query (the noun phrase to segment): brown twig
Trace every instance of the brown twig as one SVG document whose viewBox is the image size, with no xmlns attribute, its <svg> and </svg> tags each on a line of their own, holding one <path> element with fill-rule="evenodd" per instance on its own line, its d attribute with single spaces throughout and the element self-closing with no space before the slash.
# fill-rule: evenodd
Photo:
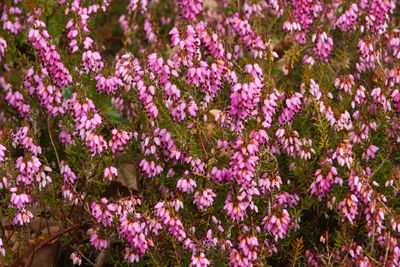
<svg viewBox="0 0 400 267">
<path fill-rule="evenodd" d="M 292 57 L 293 56 L 290 56 L 288 66 L 287 84 L 286 85 L 286 93 L 288 93 L 290 87 L 291 73 Z"/>
<path fill-rule="evenodd" d="M 197 131 L 201 144 L 203 151 L 205 155 L 206 159 L 208 159 L 208 155 L 205 148 L 201 135 L 199 127 L 196 125 Z"/>
<path fill-rule="evenodd" d="M 5 239 L 6 233 L 2 223 L 0 221 L 0 226 L 2 233 L 2 237 L 0 238 Z"/>
<path fill-rule="evenodd" d="M 387 245 L 384 259 L 383 266 L 384 267 L 385 267 L 387 262 L 389 249 L 390 245 L 390 242 L 391 234 L 389 230 L 389 235 L 387 239 Z"/>
<path fill-rule="evenodd" d="M 89 222 L 90 221 L 89 219 L 74 225 L 70 227 L 65 229 L 62 231 L 58 232 L 52 236 L 44 240 L 36 246 L 30 255 L 27 261 L 24 266 L 25 267 L 30 267 L 31 264 L 33 260 L 35 253 L 41 248 L 50 242 L 57 239 L 66 233 L 76 229 L 85 224 Z"/>
<path fill-rule="evenodd" d="M 4 243 L 8 243 L 11 239 L 11 238 L 14 234 L 15 230 L 15 228 L 14 226 L 11 233 L 11 221 L 9 217 L 8 222 L 9 222 L 8 229 L 8 238 L 6 242 Z"/>
<path fill-rule="evenodd" d="M 57 149 L 53 140 L 50 128 L 50 117 L 48 116 L 47 120 L 48 128 L 48 132 L 50 139 L 52 145 L 55 152 L 56 157 L 59 168 L 61 169 L 61 166 L 59 156 L 57 150 Z"/>
<path fill-rule="evenodd" d="M 57 11 L 59 10 L 59 5 L 58 7 L 53 9 L 52 13 L 46 16 L 46 25 L 48 25 L 49 19 L 54 16 Z"/>
<path fill-rule="evenodd" d="M 378 167 L 373 171 L 369 177 L 371 179 L 383 166 L 387 161 L 390 156 L 391 156 L 392 152 L 391 149 L 389 152 Z"/>
</svg>

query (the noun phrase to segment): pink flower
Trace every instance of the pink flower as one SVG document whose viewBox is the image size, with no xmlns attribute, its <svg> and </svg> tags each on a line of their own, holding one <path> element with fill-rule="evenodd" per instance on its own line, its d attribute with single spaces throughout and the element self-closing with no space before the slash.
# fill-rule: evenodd
<svg viewBox="0 0 400 267">
<path fill-rule="evenodd" d="M 74 19 L 70 19 L 67 24 L 66 23 L 65 29 L 68 29 L 72 27 L 74 23 Z"/>
<path fill-rule="evenodd" d="M 34 139 L 28 136 L 29 127 L 21 127 L 16 134 L 13 135 L 14 138 L 13 143 L 20 145 L 23 148 L 31 152 L 35 155 L 37 156 L 37 155 L 42 153 L 42 148 L 34 143 Z M 1 157 L 1 153 L 0 155 Z"/>
<path fill-rule="evenodd" d="M 139 165 L 146 174 L 147 174 L 148 178 L 152 178 L 159 175 L 163 170 L 163 168 L 161 165 L 157 165 L 154 161 L 149 162 L 145 159 L 143 159 L 140 163 Z"/>
<path fill-rule="evenodd" d="M 322 163 L 321 164 L 322 168 L 317 170 L 314 175 L 317 179 L 312 183 L 310 187 L 311 191 L 311 194 L 318 196 L 319 200 L 321 201 L 326 195 L 326 194 L 330 192 L 330 189 L 333 184 L 338 183 L 342 185 L 343 180 L 338 177 L 337 176 L 337 172 L 336 168 L 332 165 L 332 160 L 328 158 Z"/>
<path fill-rule="evenodd" d="M 349 30 L 350 29 L 355 30 L 358 25 L 357 26 L 358 14 L 359 10 L 357 4 L 353 3 L 348 10 L 345 11 L 336 21 L 334 27 L 340 27 L 343 32 L 345 32 Z"/>
<path fill-rule="evenodd" d="M 205 267 L 209 265 L 210 265 L 210 261 L 206 258 L 204 253 L 202 252 L 200 252 L 196 257 L 194 253 L 192 256 L 190 266 L 201 267 Z"/>
<path fill-rule="evenodd" d="M 118 173 L 117 169 L 113 166 L 110 166 L 104 169 L 104 178 L 108 178 L 110 181 L 117 177 L 118 177 Z"/>
<path fill-rule="evenodd" d="M 213 204 L 214 200 L 213 198 L 217 196 L 216 195 L 211 189 L 204 189 L 201 194 L 200 191 L 197 191 L 194 196 L 194 202 L 198 207 L 201 210 L 205 210 Z"/>
<path fill-rule="evenodd" d="M 13 224 L 16 225 L 16 224 L 20 224 L 21 226 L 25 224 L 29 224 L 30 223 L 30 219 L 34 217 L 32 213 L 28 210 L 22 209 L 21 211 L 16 214 L 13 220 Z"/>
<path fill-rule="evenodd" d="M 350 74 L 346 76 L 340 76 L 340 77 L 335 79 L 334 83 L 335 87 L 345 91 L 347 94 L 351 94 L 352 90 L 350 89 L 355 86 L 354 77 L 352 74 Z"/>
<path fill-rule="evenodd" d="M 270 216 L 264 218 L 263 221 L 264 227 L 267 231 L 272 233 L 276 242 L 279 239 L 283 239 L 284 235 L 286 235 L 288 231 L 291 220 L 290 216 L 287 210 L 283 208 L 280 215 L 276 214 L 275 212 Z"/>
<path fill-rule="evenodd" d="M 198 107 L 195 101 L 192 100 L 189 104 L 188 107 L 188 112 L 192 117 L 196 117 L 196 112 L 198 111 Z"/>
<path fill-rule="evenodd" d="M 314 48 L 314 53 L 318 56 L 320 60 L 324 62 L 328 62 L 328 57 L 331 53 L 333 46 L 333 40 L 332 38 L 327 36 L 326 32 L 323 32 L 318 34 L 313 34 L 312 39 L 313 42 L 316 42 L 316 46 Z"/>
<path fill-rule="evenodd" d="M 93 234 L 90 239 L 91 244 L 97 249 L 99 250 L 103 250 L 107 248 L 108 246 L 108 241 L 104 239 L 101 239 L 97 234 Z"/>
<path fill-rule="evenodd" d="M 98 223 L 102 223 L 106 227 L 111 226 L 114 217 L 112 213 L 116 211 L 116 205 L 114 204 L 108 204 L 108 200 L 106 198 L 102 198 L 101 200 L 101 204 L 93 202 L 91 206 L 92 214 L 92 216 L 96 218 Z"/>
<path fill-rule="evenodd" d="M 231 219 L 233 221 L 243 221 L 247 213 L 246 211 L 249 205 L 249 203 L 248 202 L 243 200 L 239 195 L 234 202 L 232 199 L 232 195 L 228 195 L 227 200 L 226 198 L 225 204 L 223 209 L 227 212 L 227 214 Z"/>
<path fill-rule="evenodd" d="M 96 76 L 95 80 L 97 80 L 97 91 L 99 92 L 103 92 L 105 91 L 108 95 L 116 93 L 116 92 L 119 88 L 124 86 L 124 83 L 118 78 L 114 76 L 111 76 L 108 78 L 103 77 L 101 74 Z"/>
<path fill-rule="evenodd" d="M 91 48 L 92 44 L 93 44 L 93 40 L 89 37 L 86 37 L 83 44 L 84 44 L 84 49 L 87 50 L 90 48 Z"/>
<path fill-rule="evenodd" d="M 7 48 L 7 43 L 5 39 L 4 41 L 4 39 L 0 37 L 0 63 L 2 60 L 2 56 L 4 56 L 5 51 Z"/>
<path fill-rule="evenodd" d="M 82 261 L 80 254 L 79 256 L 77 252 L 73 252 L 70 256 L 70 258 L 73 262 L 74 265 L 81 265 Z"/>
<path fill-rule="evenodd" d="M 61 57 L 57 51 L 55 45 L 49 45 L 47 39 L 51 38 L 50 37 L 46 30 L 40 32 L 40 29 L 45 27 L 44 23 L 40 21 L 36 21 L 35 25 L 36 29 L 30 28 L 28 35 L 28 40 L 31 41 L 34 47 L 41 56 L 43 64 L 49 71 L 53 75 L 51 75 L 53 82 L 57 84 L 61 89 L 72 82 L 72 77 L 67 70 L 64 65 L 60 60 Z M 68 34 L 70 38 L 77 35 L 77 30 L 73 30 Z"/>
<path fill-rule="evenodd" d="M 102 70 L 104 66 L 104 62 L 102 60 L 100 53 L 96 51 L 86 50 L 88 51 L 83 52 L 82 57 L 82 65 L 81 63 L 82 68 L 82 72 L 87 74 L 91 71 L 95 73 L 97 73 Z"/>
<path fill-rule="evenodd" d="M 5 160 L 5 153 L 7 150 L 7 149 L 4 145 L 0 144 L 0 162 L 4 162 Z"/>
<path fill-rule="evenodd" d="M 182 178 L 178 180 L 177 185 L 177 189 L 185 193 L 192 193 L 197 186 L 196 182 L 193 179 L 189 178 Z"/>
<path fill-rule="evenodd" d="M 11 196 L 10 201 L 17 209 L 21 210 L 25 208 L 26 204 L 30 203 L 31 202 L 30 197 L 28 194 L 24 193 L 18 194 L 17 191 L 18 189 L 15 187 L 13 187 L 9 189 L 12 192 Z"/>
<path fill-rule="evenodd" d="M 68 33 L 67 37 L 70 39 L 71 39 L 75 38 L 78 34 L 78 30 L 74 29 L 73 29 Z"/>
<path fill-rule="evenodd" d="M 75 144 L 75 140 L 74 142 L 72 135 L 67 131 L 61 131 L 59 135 L 59 137 L 62 143 L 66 145 L 71 145 Z"/>
<path fill-rule="evenodd" d="M 357 202 L 358 204 L 358 199 L 353 193 L 350 197 L 346 197 L 339 203 L 338 208 L 338 209 L 342 211 L 343 216 L 342 221 L 344 221 L 344 218 L 347 218 L 351 224 L 353 224 L 355 217 L 358 213 L 358 207 Z"/>
<path fill-rule="evenodd" d="M 1 238 L 0 239 L 0 254 L 4 255 L 2 256 L 5 257 L 6 252 L 4 248 L 3 247 L 3 242 Z"/>
<path fill-rule="evenodd" d="M 102 135 L 94 134 L 96 133 L 90 133 L 92 134 L 88 135 L 85 141 L 85 145 L 89 147 L 90 147 L 90 152 L 91 150 L 93 156 L 94 155 L 97 153 L 100 154 L 105 150 L 108 148 L 107 143 Z"/>
<path fill-rule="evenodd" d="M 13 92 L 11 88 L 11 85 L 6 83 L 4 77 L 0 77 L 0 88 L 1 86 L 6 93 L 5 101 L 6 100 L 9 104 L 9 105 L 16 109 L 19 113 L 21 117 L 25 118 L 29 118 L 30 116 L 31 110 L 31 106 L 24 101 L 24 97 L 19 91 Z"/>
<path fill-rule="evenodd" d="M 375 158 L 375 154 L 381 149 L 371 144 L 366 150 L 363 154 L 362 157 L 366 159 L 367 162 L 370 158 Z"/>
</svg>

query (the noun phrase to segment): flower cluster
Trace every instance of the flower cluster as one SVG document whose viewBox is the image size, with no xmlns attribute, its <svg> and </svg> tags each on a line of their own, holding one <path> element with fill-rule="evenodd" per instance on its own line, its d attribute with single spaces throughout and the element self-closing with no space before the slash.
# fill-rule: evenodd
<svg viewBox="0 0 400 267">
<path fill-rule="evenodd" d="M 316 0 L 219 0 L 143 0 L 117 1 L 102 0 L 36 1 L 6 0 L 0 7 L 0 204 L 1 212 L 0 261 L 3 265 L 31 263 L 36 254 L 54 244 L 62 242 L 53 263 L 110 265 L 123 261 L 149 266 L 220 266 L 299 265 L 396 266 L 400 264 L 400 223 L 398 197 L 400 190 L 399 144 L 400 140 L 400 57 L 399 0 L 326 1 Z M 34 246 L 30 256 L 21 249 Z"/>
</svg>

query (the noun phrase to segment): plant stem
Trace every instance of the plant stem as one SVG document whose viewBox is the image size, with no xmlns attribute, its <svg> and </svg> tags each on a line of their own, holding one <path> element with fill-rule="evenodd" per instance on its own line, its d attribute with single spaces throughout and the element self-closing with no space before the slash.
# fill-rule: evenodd
<svg viewBox="0 0 400 267">
<path fill-rule="evenodd" d="M 61 165 L 60 162 L 59 156 L 54 142 L 51 134 L 50 127 L 50 117 L 48 117 L 47 120 L 48 128 L 48 132 L 50 139 L 52 145 L 55 152 L 56 158 L 58 163 L 59 169 Z"/>
<path fill-rule="evenodd" d="M 91 221 L 89 220 L 90 219 L 86 220 L 81 223 L 76 224 L 70 227 L 65 229 L 62 231 L 58 232 L 52 236 L 44 240 L 36 246 L 35 247 L 24 266 L 25 267 L 30 267 L 34 258 L 35 253 L 41 248 L 52 241 L 57 239 L 63 235 L 64 234 L 73 230 L 74 230 L 87 223 Z"/>
</svg>

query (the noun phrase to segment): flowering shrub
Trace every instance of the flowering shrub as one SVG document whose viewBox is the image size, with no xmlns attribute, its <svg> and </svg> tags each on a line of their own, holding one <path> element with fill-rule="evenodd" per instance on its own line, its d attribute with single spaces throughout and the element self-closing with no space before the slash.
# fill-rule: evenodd
<svg viewBox="0 0 400 267">
<path fill-rule="evenodd" d="M 107 265 L 135 264 L 162 266 L 294 266 L 299 265 L 322 266 L 400 266 L 400 149 L 400 12 L 398 0 L 345 1 L 295 0 L 133 0 L 127 1 L 91 0 L 30 1 L 7 0 L 1 3 L 0 64 L 0 243 L 1 265 L 30 265 L 45 248 L 52 248 L 52 263 Z"/>
</svg>

